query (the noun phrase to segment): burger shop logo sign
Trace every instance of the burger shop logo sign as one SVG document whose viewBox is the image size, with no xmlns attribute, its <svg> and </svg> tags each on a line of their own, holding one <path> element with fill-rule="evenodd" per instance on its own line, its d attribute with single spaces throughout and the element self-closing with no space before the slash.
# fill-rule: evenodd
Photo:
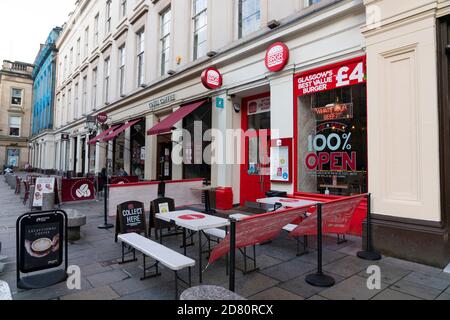
<svg viewBox="0 0 450 320">
<path fill-rule="evenodd" d="M 208 89 L 214 90 L 219 88 L 222 87 L 223 83 L 223 78 L 221 73 L 215 68 L 211 67 L 204 70 L 201 76 L 201 79 L 204 86 Z"/>
<path fill-rule="evenodd" d="M 103 124 L 105 124 L 107 122 L 108 118 L 107 114 L 105 113 L 100 113 L 99 115 L 98 113 L 97 119 L 98 123 Z"/>
<path fill-rule="evenodd" d="M 268 70 L 272 72 L 278 72 L 284 69 L 284 68 L 288 62 L 289 58 L 289 49 L 285 44 L 281 42 L 277 42 L 270 46 L 266 54 L 265 60 L 265 64 Z"/>
</svg>

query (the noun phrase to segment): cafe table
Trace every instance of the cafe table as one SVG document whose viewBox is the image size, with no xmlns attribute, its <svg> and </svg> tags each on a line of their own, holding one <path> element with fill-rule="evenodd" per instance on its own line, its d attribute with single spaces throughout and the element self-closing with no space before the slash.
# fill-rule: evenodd
<svg viewBox="0 0 450 320">
<path fill-rule="evenodd" d="M 307 200 L 291 198 L 273 197 L 270 198 L 266 198 L 258 199 L 257 202 L 263 204 L 275 206 L 276 204 L 280 204 L 285 208 L 298 208 L 306 206 L 312 206 L 317 204 L 321 202 L 315 201 Z"/>
<path fill-rule="evenodd" d="M 214 216 L 189 210 L 181 210 L 172 212 L 156 214 L 156 218 L 163 221 L 175 224 L 183 229 L 183 239 L 184 255 L 187 255 L 186 248 L 187 250 L 186 241 L 186 229 L 198 233 L 199 259 L 199 282 L 202 283 L 203 278 L 202 257 L 203 253 L 202 242 L 202 234 L 204 230 L 216 228 L 227 227 L 230 225 L 229 220 Z"/>
</svg>

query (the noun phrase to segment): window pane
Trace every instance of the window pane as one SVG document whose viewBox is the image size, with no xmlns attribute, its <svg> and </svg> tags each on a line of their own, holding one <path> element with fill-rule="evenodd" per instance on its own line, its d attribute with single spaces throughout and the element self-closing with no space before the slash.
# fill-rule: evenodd
<svg viewBox="0 0 450 320">
<path fill-rule="evenodd" d="M 253 32 L 259 29 L 261 21 L 260 8 L 260 0 L 240 0 L 239 17 L 240 21 L 239 22 L 239 36 L 241 37 Z"/>
<path fill-rule="evenodd" d="M 298 188 L 301 192 L 328 193 L 339 195 L 351 195 L 367 192 L 367 121 L 366 98 L 366 85 L 357 85 L 299 97 L 298 124 L 298 152 L 299 162 Z"/>
</svg>

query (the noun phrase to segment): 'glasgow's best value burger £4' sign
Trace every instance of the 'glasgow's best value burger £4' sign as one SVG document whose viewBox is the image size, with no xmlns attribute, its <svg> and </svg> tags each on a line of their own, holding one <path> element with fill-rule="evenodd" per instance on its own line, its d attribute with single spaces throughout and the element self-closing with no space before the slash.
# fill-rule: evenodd
<svg viewBox="0 0 450 320">
<path fill-rule="evenodd" d="M 303 73 L 297 75 L 295 83 L 296 87 L 296 95 L 301 96 L 348 86 L 360 84 L 366 82 L 366 65 L 365 56 L 357 58 L 321 68 Z"/>
<path fill-rule="evenodd" d="M 265 60 L 265 64 L 268 70 L 272 72 L 277 72 L 283 70 L 289 60 L 289 49 L 283 42 L 278 42 L 271 45 L 267 50 Z"/>
</svg>

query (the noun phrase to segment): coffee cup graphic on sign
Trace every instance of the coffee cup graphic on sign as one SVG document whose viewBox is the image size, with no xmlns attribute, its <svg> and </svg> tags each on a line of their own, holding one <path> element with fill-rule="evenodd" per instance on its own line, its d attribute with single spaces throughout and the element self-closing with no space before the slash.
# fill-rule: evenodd
<svg viewBox="0 0 450 320">
<path fill-rule="evenodd" d="M 88 184 L 82 184 L 79 189 L 76 190 L 76 196 L 79 198 L 89 198 L 91 196 L 91 192 Z"/>
</svg>

